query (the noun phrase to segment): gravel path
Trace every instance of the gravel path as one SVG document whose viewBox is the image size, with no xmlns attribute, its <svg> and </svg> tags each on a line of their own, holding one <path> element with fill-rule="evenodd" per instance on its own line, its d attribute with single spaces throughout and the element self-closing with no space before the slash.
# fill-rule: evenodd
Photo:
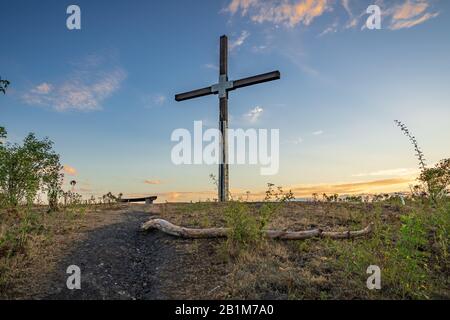
<svg viewBox="0 0 450 320">
<path fill-rule="evenodd" d="M 36 298 L 45 299 L 166 299 L 171 297 L 165 292 L 165 283 L 170 277 L 169 266 L 174 255 L 175 248 L 170 242 L 177 241 L 160 232 L 144 233 L 140 231 L 140 225 L 149 219 L 149 214 L 141 212 L 127 212 L 121 214 L 120 221 L 89 231 L 86 239 L 76 242 L 74 246 L 58 264 L 56 270 L 43 287 L 43 293 Z M 67 277 L 66 270 L 69 265 L 78 265 L 81 270 L 81 290 L 69 290 L 66 285 Z"/>
</svg>

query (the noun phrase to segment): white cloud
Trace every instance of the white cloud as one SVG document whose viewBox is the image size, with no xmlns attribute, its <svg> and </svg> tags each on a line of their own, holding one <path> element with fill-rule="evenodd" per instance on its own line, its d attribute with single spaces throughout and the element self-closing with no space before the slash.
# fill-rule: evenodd
<svg viewBox="0 0 450 320">
<path fill-rule="evenodd" d="M 147 179 L 149 180 L 144 180 L 145 185 L 146 184 L 153 185 L 157 185 L 162 184 L 162 181 L 160 180 L 151 180 Z"/>
<path fill-rule="evenodd" d="M 229 11 L 234 14 L 235 13 L 240 9 L 242 10 L 242 15 L 246 15 L 249 8 L 255 5 L 260 1 L 258 0 L 232 0 L 228 8 Z"/>
<path fill-rule="evenodd" d="M 256 106 L 256 107 L 249 111 L 246 115 L 250 122 L 254 123 L 255 122 L 259 119 L 262 114 L 264 110 L 260 106 Z"/>
<path fill-rule="evenodd" d="M 320 135 L 321 135 L 325 132 L 321 130 L 319 130 L 312 133 L 312 134 L 317 136 Z"/>
<path fill-rule="evenodd" d="M 297 145 L 298 145 L 304 142 L 303 138 L 300 137 L 296 138 L 297 139 L 287 141 L 287 143 Z"/>
<path fill-rule="evenodd" d="M 418 169 L 408 168 L 399 168 L 395 169 L 391 169 L 374 171 L 375 172 L 361 173 L 352 175 L 353 177 L 357 177 L 378 176 L 404 176 L 416 174 L 418 173 Z"/>
<path fill-rule="evenodd" d="M 347 28 L 351 28 L 356 27 L 356 26 L 358 23 L 358 18 L 355 17 L 351 8 L 350 4 L 350 0 L 342 0 L 342 5 L 347 13 L 349 17 L 349 21 L 347 23 L 345 27 Z"/>
<path fill-rule="evenodd" d="M 342 5 L 350 17 L 353 17 L 353 15 L 352 11 L 350 7 L 350 0 L 342 0 Z"/>
<path fill-rule="evenodd" d="M 338 23 L 336 22 L 334 23 L 330 26 L 328 27 L 317 36 L 321 37 L 327 34 L 332 33 L 336 33 L 338 30 Z"/>
<path fill-rule="evenodd" d="M 149 108 L 158 107 L 164 105 L 167 100 L 167 98 L 165 95 L 161 94 L 147 94 L 141 96 L 141 102 L 145 108 Z"/>
<path fill-rule="evenodd" d="M 252 48 L 253 52 L 262 52 L 266 50 L 267 48 L 268 50 L 268 46 L 266 45 L 261 45 L 257 46 L 253 46 Z"/>
<path fill-rule="evenodd" d="M 164 95 L 156 95 L 154 98 L 154 100 L 155 104 L 159 105 L 163 105 L 167 99 Z"/>
<path fill-rule="evenodd" d="M 250 36 L 250 33 L 248 31 L 244 30 L 245 31 L 242 31 L 240 36 L 235 40 L 233 41 L 229 44 L 229 48 L 231 51 L 244 44 L 245 40 Z"/>
<path fill-rule="evenodd" d="M 32 89 L 32 92 L 38 94 L 49 94 L 53 87 L 52 85 L 45 82 L 44 82 Z"/>
<path fill-rule="evenodd" d="M 119 89 L 122 82 L 126 76 L 124 71 L 120 68 L 116 67 L 109 71 L 89 70 L 78 70 L 71 73 L 68 78 L 57 85 L 51 85 L 47 83 L 43 83 L 33 88 L 22 96 L 23 101 L 29 105 L 33 105 L 50 107 L 57 111 L 61 112 L 70 110 L 85 111 L 101 110 L 103 102 Z"/>
<path fill-rule="evenodd" d="M 219 67 L 217 65 L 210 63 L 204 65 L 205 68 L 218 71 L 219 69 Z"/>
</svg>

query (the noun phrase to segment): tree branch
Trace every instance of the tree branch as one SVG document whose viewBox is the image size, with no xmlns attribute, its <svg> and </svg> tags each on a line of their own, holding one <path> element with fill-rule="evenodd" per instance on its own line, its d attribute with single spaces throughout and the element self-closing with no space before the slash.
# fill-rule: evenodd
<svg viewBox="0 0 450 320">
<path fill-rule="evenodd" d="M 267 238 L 283 240 L 301 240 L 313 238 L 347 239 L 360 237 L 370 234 L 373 230 L 373 222 L 363 229 L 355 231 L 346 231 L 342 232 L 336 231 L 324 231 L 320 229 L 315 229 L 300 231 L 265 230 L 264 232 Z M 204 229 L 188 228 L 175 225 L 165 220 L 156 218 L 150 220 L 142 225 L 141 229 L 145 231 L 157 229 L 163 232 L 177 237 L 197 239 L 198 238 L 224 238 L 228 236 L 229 229 L 225 228 L 208 228 Z"/>
</svg>

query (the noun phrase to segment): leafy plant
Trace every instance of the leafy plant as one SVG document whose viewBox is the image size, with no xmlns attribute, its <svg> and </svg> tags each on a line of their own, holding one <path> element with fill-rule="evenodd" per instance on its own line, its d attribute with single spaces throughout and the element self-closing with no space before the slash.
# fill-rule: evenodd
<svg viewBox="0 0 450 320">
<path fill-rule="evenodd" d="M 59 160 L 59 155 L 54 152 L 53 147 L 53 143 L 47 138 L 41 140 L 37 139 L 34 134 L 30 133 L 24 140 L 23 145 L 7 143 L 0 145 L 0 191 L 3 195 L 4 200 L 8 206 L 15 207 L 24 202 L 30 206 L 40 190 L 47 193 L 50 208 L 53 210 L 57 208 L 58 198 L 61 189 L 62 177 L 61 171 L 62 167 Z M 6 137 L 6 130 L 3 130 L 3 137 Z"/>
<path fill-rule="evenodd" d="M 273 184 L 269 182 L 264 202 L 255 214 L 252 214 L 249 205 L 241 201 L 230 201 L 225 208 L 225 216 L 226 222 L 229 232 L 227 243 L 229 251 L 232 255 L 238 253 L 241 249 L 245 249 L 252 245 L 258 244 L 263 238 L 263 232 L 281 207 L 283 203 L 292 200 L 294 197 L 292 191 L 284 192 L 283 187 L 277 187 Z"/>
<path fill-rule="evenodd" d="M 2 80 L 0 76 L 0 92 L 3 92 L 1 93 L 6 94 L 6 90 L 9 85 L 10 85 L 10 81 L 6 80 Z"/>
<path fill-rule="evenodd" d="M 402 121 L 396 120 L 394 122 L 409 139 L 415 150 L 416 154 L 415 154 L 419 162 L 419 167 L 421 171 L 427 170 L 426 169 L 426 160 L 423 152 L 419 146 L 416 138 L 412 134 L 406 125 L 401 122 Z"/>
<path fill-rule="evenodd" d="M 232 255 L 237 255 L 241 249 L 248 248 L 249 245 L 254 244 L 261 238 L 260 230 L 260 226 L 256 218 L 250 214 L 248 206 L 244 203 L 237 201 L 230 201 L 224 211 L 225 215 L 226 224 L 229 230 L 227 241 L 228 252 Z"/>
<path fill-rule="evenodd" d="M 395 119 L 396 124 L 409 139 L 413 146 L 416 153 L 416 156 L 419 162 L 419 166 L 421 173 L 418 180 L 424 184 L 425 188 L 419 186 L 415 186 L 412 192 L 415 195 L 420 197 L 424 195 L 428 196 L 436 203 L 438 200 L 447 195 L 448 188 L 450 184 L 450 159 L 441 160 L 434 168 L 427 168 L 426 162 L 424 154 L 419 146 L 417 141 L 405 124 Z"/>
<path fill-rule="evenodd" d="M 427 168 L 422 171 L 420 175 L 419 180 L 426 183 L 430 194 L 434 200 L 438 200 L 447 195 L 450 182 L 450 158 L 442 160 L 432 168 Z"/>
<path fill-rule="evenodd" d="M 0 126 L 0 139 L 5 139 L 7 135 L 6 129 L 5 128 Z M 0 144 L 1 146 L 3 142 L 1 141 L 3 140 L 0 140 Z"/>
</svg>

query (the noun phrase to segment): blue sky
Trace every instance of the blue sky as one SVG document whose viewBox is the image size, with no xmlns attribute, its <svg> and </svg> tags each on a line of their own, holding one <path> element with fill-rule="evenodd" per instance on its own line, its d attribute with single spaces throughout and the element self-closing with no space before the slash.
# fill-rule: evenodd
<svg viewBox="0 0 450 320">
<path fill-rule="evenodd" d="M 207 176 L 217 171 L 216 165 L 174 166 L 170 158 L 172 131 L 177 128 L 192 129 L 194 120 L 203 120 L 207 126 L 216 126 L 218 115 L 217 96 L 211 96 L 180 103 L 174 101 L 173 94 L 217 83 L 218 45 L 220 35 L 227 34 L 230 40 L 229 76 L 234 79 L 279 69 L 282 75 L 282 80 L 234 91 L 229 96 L 230 128 L 280 128 L 280 172 L 273 177 L 261 176 L 257 166 L 231 166 L 231 190 L 237 193 L 249 190 L 256 195 L 270 182 L 292 188 L 300 197 L 315 191 L 363 192 L 405 189 L 415 174 L 416 160 L 407 140 L 394 125 L 393 120 L 400 119 L 411 128 L 425 152 L 430 164 L 448 156 L 450 132 L 450 43 L 448 35 L 450 29 L 449 2 L 441 0 L 362 1 L 350 0 L 302 0 L 268 1 L 259 0 L 195 1 L 45 1 L 35 2 L 18 0 L 1 4 L 0 23 L 3 31 L 0 55 L 0 76 L 13 82 L 6 96 L 0 96 L 0 123 L 8 129 L 10 142 L 19 142 L 29 131 L 52 139 L 66 166 L 67 177 L 78 181 L 77 189 L 87 196 L 91 194 L 100 195 L 109 191 L 130 194 L 157 194 L 165 200 L 194 200 L 214 196 L 214 187 Z M 369 15 L 364 12 L 371 3 L 382 8 L 382 30 L 369 30 L 363 27 Z M 68 30 L 66 9 L 71 3 L 81 7 L 81 30 Z"/>
</svg>

